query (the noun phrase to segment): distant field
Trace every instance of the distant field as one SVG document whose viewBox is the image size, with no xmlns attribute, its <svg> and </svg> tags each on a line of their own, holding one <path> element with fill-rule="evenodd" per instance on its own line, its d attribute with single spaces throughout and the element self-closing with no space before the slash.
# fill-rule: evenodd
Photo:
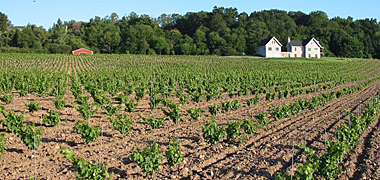
<svg viewBox="0 0 380 180">
<path fill-rule="evenodd" d="M 4 141 L 6 145 L 0 157 L 0 179 L 28 179 L 37 173 L 38 179 L 74 179 L 80 176 L 72 160 L 61 153 L 62 148 L 68 148 L 78 157 L 89 162 L 100 162 L 106 169 L 102 175 L 109 174 L 111 179 L 143 179 L 152 177 L 158 179 L 274 179 L 276 174 L 293 174 L 300 179 L 303 172 L 298 166 L 307 165 L 311 162 L 304 152 L 303 146 L 313 150 L 318 157 L 325 157 L 315 161 L 319 166 L 315 169 L 318 178 L 330 177 L 320 172 L 330 172 L 331 168 L 323 166 L 328 158 L 335 157 L 331 149 L 333 145 L 338 151 L 342 147 L 347 150 L 339 154 L 340 161 L 330 161 L 335 168 L 342 167 L 342 172 L 335 172 L 333 178 L 375 179 L 380 178 L 380 155 L 377 147 L 380 133 L 378 113 L 379 107 L 380 61 L 371 59 L 322 58 L 318 59 L 269 59 L 253 57 L 185 56 L 100 55 L 85 56 L 31 54 L 0 54 L 0 118 L 0 151 Z M 156 144 L 159 149 L 155 157 L 162 156 L 162 163 L 148 162 L 154 167 L 143 169 L 132 155 L 140 150 Z M 173 146 L 173 137 L 178 140 L 179 150 L 171 151 L 172 155 L 182 154 L 175 165 L 166 151 Z M 91 128 L 83 126 L 79 122 L 87 123 Z M 8 132 L 3 141 L 1 135 Z M 153 171 L 153 175 L 143 175 Z M 92 134 L 85 133 L 93 130 Z"/>
</svg>

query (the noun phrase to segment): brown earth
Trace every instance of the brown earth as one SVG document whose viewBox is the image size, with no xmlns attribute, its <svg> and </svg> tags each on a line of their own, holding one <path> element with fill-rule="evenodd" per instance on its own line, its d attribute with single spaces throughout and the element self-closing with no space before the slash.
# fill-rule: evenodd
<svg viewBox="0 0 380 180">
<path fill-rule="evenodd" d="M 112 179 L 144 179 L 140 168 L 128 159 L 133 147 L 143 148 L 155 141 L 159 142 L 161 151 L 165 151 L 172 137 L 178 137 L 185 160 L 175 167 L 168 167 L 165 158 L 162 169 L 153 177 L 147 178 L 162 179 L 272 179 L 277 171 L 290 171 L 292 156 L 296 163 L 303 162 L 304 158 L 299 144 L 302 143 L 315 150 L 319 153 L 323 153 L 326 148 L 324 140 L 333 138 L 335 130 L 339 127 L 340 122 L 347 120 L 347 114 L 342 111 L 346 109 L 356 111 L 361 108 L 363 103 L 376 94 L 380 87 L 380 82 L 375 82 L 362 90 L 351 95 L 346 95 L 312 111 L 308 110 L 292 117 L 273 122 L 267 126 L 257 131 L 255 135 L 250 135 L 247 142 L 242 144 L 234 144 L 223 142 L 214 146 L 207 145 L 201 137 L 201 125 L 208 121 L 209 114 L 206 108 L 212 103 L 223 100 L 244 99 L 252 98 L 248 96 L 230 98 L 225 96 L 220 100 L 196 104 L 191 102 L 183 106 L 184 121 L 177 125 L 169 120 L 165 122 L 164 127 L 154 131 L 138 117 L 139 113 L 149 116 L 164 117 L 160 109 L 150 112 L 147 97 L 140 101 L 135 113 L 128 113 L 134 119 L 133 130 L 128 136 L 122 135 L 114 129 L 104 112 L 100 110 L 95 117 L 87 121 L 92 125 L 102 126 L 104 135 L 95 142 L 88 145 L 84 144 L 80 136 L 72 129 L 77 121 L 83 119 L 77 111 L 69 105 L 60 111 L 63 121 L 57 127 L 49 127 L 41 124 L 40 116 L 47 113 L 47 109 L 54 109 L 54 97 L 39 97 L 34 94 L 24 97 L 15 96 L 15 101 L 9 105 L 4 105 L 7 110 L 13 109 L 19 112 L 27 110 L 24 104 L 33 101 L 41 102 L 41 110 L 32 114 L 26 113 L 25 121 L 34 123 L 43 128 L 42 141 L 36 152 L 29 150 L 15 134 L 9 134 L 6 138 L 7 146 L 0 158 L 0 179 L 28 179 L 34 176 L 34 160 L 36 160 L 38 179 L 75 179 L 76 173 L 70 162 L 59 152 L 61 147 L 68 147 L 81 157 L 89 161 L 102 161 L 109 169 Z M 347 169 L 341 177 L 353 178 L 376 177 L 380 176 L 379 167 L 379 125 L 378 120 L 363 136 L 364 143 L 353 150 L 356 154 L 347 160 Z M 277 99 L 270 101 L 262 100 L 259 104 L 249 107 L 244 102 L 243 107 L 238 110 L 220 114 L 216 118 L 219 124 L 225 125 L 228 120 L 243 119 L 262 111 L 268 111 L 268 105 L 279 105 L 318 95 L 335 90 L 356 86 L 365 80 L 342 85 L 320 92 L 299 95 L 285 99 Z M 207 112 L 201 120 L 191 120 L 185 110 L 193 107 L 200 107 Z M 74 96 L 68 91 L 64 98 L 65 102 L 74 102 Z M 376 75 L 370 78 L 378 77 L 379 67 L 369 73 Z M 74 66 L 82 67 L 81 63 Z M 347 170 L 354 168 L 354 172 Z M 294 143 L 294 150 L 292 155 L 292 149 Z M 72 70 L 76 73 L 76 68 Z M 5 131 L 1 127 L 0 131 Z"/>
</svg>

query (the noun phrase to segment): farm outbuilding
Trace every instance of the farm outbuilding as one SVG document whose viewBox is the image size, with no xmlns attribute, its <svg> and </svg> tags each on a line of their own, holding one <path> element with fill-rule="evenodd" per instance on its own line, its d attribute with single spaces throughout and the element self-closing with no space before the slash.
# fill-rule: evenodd
<svg viewBox="0 0 380 180">
<path fill-rule="evenodd" d="M 86 54 L 93 54 L 93 51 L 83 48 L 78 49 L 73 51 L 72 52 L 73 55 Z"/>
</svg>

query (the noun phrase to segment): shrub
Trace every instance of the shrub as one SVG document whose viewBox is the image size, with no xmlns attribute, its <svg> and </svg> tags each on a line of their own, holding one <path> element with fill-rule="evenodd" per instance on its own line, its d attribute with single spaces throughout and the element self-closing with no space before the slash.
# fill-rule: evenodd
<svg viewBox="0 0 380 180">
<path fill-rule="evenodd" d="M 225 128 L 221 127 L 218 126 L 215 120 L 216 119 L 212 119 L 212 122 L 210 122 L 204 125 L 202 125 L 202 129 L 203 137 L 205 140 L 207 142 L 212 145 L 214 145 L 220 142 L 223 138 L 226 133 L 226 132 Z"/>
<path fill-rule="evenodd" d="M 23 126 L 23 122 L 24 116 L 26 114 L 22 113 L 20 116 L 16 115 L 14 111 L 9 111 L 11 112 L 7 113 L 4 111 L 2 111 L 2 113 L 5 118 L 6 119 L 1 119 L 2 124 L 6 127 L 9 132 L 17 133 L 18 129 Z"/>
<path fill-rule="evenodd" d="M 49 109 L 48 111 L 49 115 L 43 114 L 42 117 L 42 122 L 48 125 L 51 125 L 56 126 L 61 120 L 60 116 L 59 118 L 59 113 L 53 110 Z"/>
<path fill-rule="evenodd" d="M 2 95 L 4 96 L 0 98 L 0 100 L 6 103 L 7 104 L 8 104 L 12 103 L 14 98 L 13 94 L 4 94 L 6 95 Z"/>
<path fill-rule="evenodd" d="M 134 148 L 130 158 L 133 162 L 137 163 L 137 165 L 141 168 L 144 173 L 144 175 L 148 175 L 153 174 L 158 170 L 161 168 L 162 159 L 160 150 L 158 145 L 155 141 L 152 145 L 145 148 L 141 151 L 137 148 Z"/>
<path fill-rule="evenodd" d="M 30 113 L 32 113 L 39 110 L 40 108 L 40 103 L 32 102 L 29 104 L 25 104 L 25 105 Z"/>
<path fill-rule="evenodd" d="M 173 138 L 173 143 L 170 145 L 169 145 L 168 149 L 165 153 L 167 159 L 170 166 L 173 166 L 177 164 L 182 161 L 184 157 L 181 151 L 180 152 L 180 147 L 178 143 L 178 139 L 177 138 Z"/>
<path fill-rule="evenodd" d="M 108 172 L 108 168 L 104 166 L 103 166 L 99 163 L 93 162 L 95 163 L 91 163 L 81 158 L 78 158 L 70 149 L 63 147 L 65 148 L 61 148 L 61 153 L 66 156 L 66 158 L 70 159 L 72 162 L 73 166 L 77 168 L 77 173 L 78 171 L 79 176 L 78 180 L 103 180 L 110 179 L 110 176 Z"/>
<path fill-rule="evenodd" d="M 161 127 L 162 127 L 163 123 L 165 122 L 165 118 L 155 118 L 153 117 L 147 118 L 140 114 L 139 116 L 149 125 L 150 125 L 152 129 L 157 129 Z"/>
<path fill-rule="evenodd" d="M 42 128 L 35 129 L 35 125 L 33 124 L 23 127 L 22 127 L 18 130 L 17 134 L 21 139 L 26 146 L 30 149 L 37 149 L 40 143 L 40 136 L 42 132 Z"/>
<path fill-rule="evenodd" d="M 7 133 L 1 133 L 0 136 L 0 154 L 2 154 L 2 153 L 5 148 L 5 147 L 7 144 L 5 141 L 5 135 L 6 137 Z"/>
<path fill-rule="evenodd" d="M 83 139 L 85 143 L 95 142 L 99 135 L 100 137 L 101 132 L 100 128 L 96 126 L 95 127 L 91 127 L 89 124 L 82 121 L 78 121 L 75 126 L 74 129 L 75 130 L 80 134 L 82 135 L 82 139 Z"/>
<path fill-rule="evenodd" d="M 115 129 L 119 131 L 120 133 L 125 135 L 129 133 L 131 130 L 131 126 L 133 123 L 134 122 L 130 119 L 128 119 L 127 120 L 126 115 L 122 114 L 123 115 L 118 115 L 116 119 L 110 118 L 110 120 Z"/>
<path fill-rule="evenodd" d="M 66 102 L 61 99 L 59 99 L 57 98 L 54 102 L 55 106 L 57 109 L 61 109 L 65 106 Z"/>
<path fill-rule="evenodd" d="M 204 111 L 200 108 L 192 108 L 187 111 L 190 115 L 190 117 L 196 120 L 199 119 L 203 112 Z"/>
</svg>

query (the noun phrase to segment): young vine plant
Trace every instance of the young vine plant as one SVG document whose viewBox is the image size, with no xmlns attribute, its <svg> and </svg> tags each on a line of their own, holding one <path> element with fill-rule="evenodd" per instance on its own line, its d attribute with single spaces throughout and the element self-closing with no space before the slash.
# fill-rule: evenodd
<svg viewBox="0 0 380 180">
<path fill-rule="evenodd" d="M 72 165 L 77 168 L 77 171 L 79 175 L 78 180 L 105 180 L 110 179 L 110 175 L 109 174 L 108 169 L 106 166 L 102 166 L 101 164 L 96 162 L 92 163 L 91 163 L 87 161 L 82 158 L 77 157 L 74 153 L 74 152 L 69 149 L 65 147 L 61 148 L 61 153 L 65 156 L 72 161 Z"/>
<path fill-rule="evenodd" d="M 88 144 L 89 143 L 96 141 L 99 135 L 100 137 L 101 132 L 100 128 L 96 126 L 95 127 L 91 127 L 88 123 L 82 121 L 78 121 L 75 126 L 74 129 L 75 130 L 80 134 L 82 135 L 82 140 L 83 138 L 84 142 Z"/>
</svg>

